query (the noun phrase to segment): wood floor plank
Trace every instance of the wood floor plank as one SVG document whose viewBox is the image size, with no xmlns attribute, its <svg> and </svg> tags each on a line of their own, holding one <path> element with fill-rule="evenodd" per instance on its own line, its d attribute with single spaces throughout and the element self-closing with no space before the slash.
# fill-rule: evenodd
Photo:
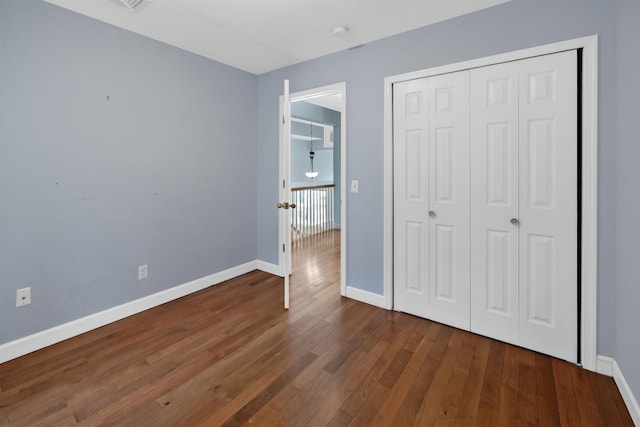
<svg viewBox="0 0 640 427">
<path fill-rule="evenodd" d="M 434 425 L 454 425 L 458 416 L 458 412 L 462 403 L 461 399 L 468 376 L 475 351 L 475 346 L 470 344 L 465 341 L 460 348 L 458 357 L 455 363 L 448 383 L 442 397 L 441 403 L 437 411 L 434 421 Z"/>
<path fill-rule="evenodd" d="M 475 425 L 482 426 L 497 425 L 501 397 L 502 383 L 502 379 L 504 367 L 505 350 L 506 346 L 504 343 L 492 340 L 489 354 L 487 367 L 485 373 Z"/>
<path fill-rule="evenodd" d="M 581 425 L 581 420 L 576 400 L 576 396 L 572 381 L 569 367 L 566 362 L 553 359 L 552 364 L 554 381 L 556 388 L 556 393 L 558 401 L 558 407 L 560 418 L 560 424 L 564 426 L 577 426 Z"/>
<path fill-rule="evenodd" d="M 581 420 L 583 426 L 602 426 L 603 424 L 600 418 L 600 414 L 587 376 L 587 371 L 576 366 L 570 366 L 571 379 Z"/>
<path fill-rule="evenodd" d="M 519 369 L 520 365 L 519 360 L 520 353 L 518 349 L 510 344 L 505 347 L 504 365 L 502 379 L 498 417 L 498 425 L 503 426 L 510 426 L 519 424 L 518 405 L 519 379 Z"/>
<path fill-rule="evenodd" d="M 438 414 L 447 387 L 449 383 L 456 363 L 462 354 L 461 349 L 465 332 L 460 330 L 454 329 L 448 342 L 444 352 L 438 360 L 438 366 L 420 407 L 413 422 L 417 425 L 433 425 Z"/>
<path fill-rule="evenodd" d="M 600 374 L 589 372 L 588 378 L 594 396 L 595 402 L 598 407 L 598 411 L 603 420 L 607 420 L 612 425 L 618 425 L 622 426 L 631 424 L 625 424 L 625 423 L 619 413 L 613 396 L 609 387 L 609 382 L 613 382 L 612 378 L 606 377 Z"/>
<path fill-rule="evenodd" d="M 491 342 L 488 338 L 479 337 L 476 341 L 475 349 L 462 395 L 460 399 L 461 402 L 456 419 L 455 426 L 471 426 L 475 424 L 482 388 L 483 381 L 486 370 Z"/>
<path fill-rule="evenodd" d="M 290 310 L 282 310 L 282 279 L 261 271 L 255 271 L 0 365 L 0 426 L 132 426 L 163 425 L 344 426 L 513 425 L 564 426 L 577 425 L 634 426 L 613 379 L 582 370 L 578 366 L 400 312 L 389 311 L 340 296 L 339 231 L 295 243 Z"/>
<path fill-rule="evenodd" d="M 524 349 L 519 349 L 519 373 L 518 396 L 518 418 L 522 426 L 538 426 L 538 403 L 537 382 L 535 364 L 535 353 Z"/>
<path fill-rule="evenodd" d="M 537 398 L 538 418 L 539 424 L 552 427 L 560 425 L 559 412 L 553 374 L 552 363 L 552 359 L 548 356 L 536 353 L 535 358 L 537 393 Z"/>
<path fill-rule="evenodd" d="M 372 421 L 372 425 L 386 425 L 391 426 L 398 417 L 397 414 L 424 362 L 434 342 L 425 339 L 423 334 L 422 338 L 411 355 L 411 358 L 398 378 L 390 392 L 390 397 L 384 403 Z"/>
</svg>

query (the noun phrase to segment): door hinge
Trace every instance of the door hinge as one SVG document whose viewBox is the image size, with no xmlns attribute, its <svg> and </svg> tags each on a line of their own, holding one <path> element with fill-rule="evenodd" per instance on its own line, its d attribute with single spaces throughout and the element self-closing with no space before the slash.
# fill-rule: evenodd
<svg viewBox="0 0 640 427">
<path fill-rule="evenodd" d="M 285 244 L 282 244 L 282 251 L 285 252 Z"/>
<path fill-rule="evenodd" d="M 285 180 L 283 180 L 282 183 L 282 187 L 284 190 L 285 186 Z"/>
<path fill-rule="evenodd" d="M 282 124 L 285 124 L 285 117 L 283 114 L 282 119 Z"/>
</svg>

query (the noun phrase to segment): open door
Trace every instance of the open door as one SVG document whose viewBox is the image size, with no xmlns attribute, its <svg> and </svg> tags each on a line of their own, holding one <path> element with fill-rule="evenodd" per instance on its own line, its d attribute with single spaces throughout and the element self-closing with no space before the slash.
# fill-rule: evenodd
<svg viewBox="0 0 640 427">
<path fill-rule="evenodd" d="M 291 111 L 291 105 L 289 93 L 289 80 L 284 80 L 284 93 L 281 98 L 280 107 L 280 161 L 279 186 L 279 201 L 276 205 L 280 212 L 279 221 L 280 221 L 279 228 L 280 232 L 279 240 L 280 252 L 279 261 L 284 279 L 284 308 L 289 309 L 289 291 L 291 268 L 291 213 L 290 209 L 295 208 L 295 204 L 290 203 L 291 192 L 290 171 Z"/>
</svg>

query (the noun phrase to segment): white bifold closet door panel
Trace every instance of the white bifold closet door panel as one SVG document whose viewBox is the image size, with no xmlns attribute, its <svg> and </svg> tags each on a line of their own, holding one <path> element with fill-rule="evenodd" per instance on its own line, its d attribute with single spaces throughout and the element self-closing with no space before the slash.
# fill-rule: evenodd
<svg viewBox="0 0 640 427">
<path fill-rule="evenodd" d="M 428 311 L 430 319 L 469 331 L 470 323 L 469 301 L 470 296 L 469 285 L 470 256 L 469 229 L 469 71 L 463 71 L 429 78 L 428 83 L 429 116 L 428 120 L 429 140 L 429 226 L 430 266 Z"/>
<path fill-rule="evenodd" d="M 571 51 L 471 70 L 471 101 L 472 157 L 471 246 L 471 330 L 483 334 L 567 360 L 577 361 L 577 345 L 578 210 L 577 203 L 577 52 Z"/>
<path fill-rule="evenodd" d="M 428 212 L 429 208 L 428 181 L 428 158 L 429 154 L 427 124 L 428 118 L 427 81 L 423 79 L 404 82 L 394 85 L 393 99 L 394 179 L 394 305 L 397 310 L 424 317 L 428 303 L 429 257 L 429 235 Z"/>
<path fill-rule="evenodd" d="M 445 75 L 395 84 L 393 94 L 394 150 L 394 305 L 396 309 L 468 330 L 469 326 L 469 124 L 468 89 L 470 72 L 464 71 Z"/>
<path fill-rule="evenodd" d="M 518 216 L 519 195 L 518 182 L 519 161 L 518 128 L 518 102 L 519 82 L 517 61 L 475 69 L 471 73 L 471 174 L 471 239 L 472 245 L 471 268 L 471 331 L 511 343 L 517 343 L 519 333 L 518 266 L 518 228 L 510 222 Z"/>
<path fill-rule="evenodd" d="M 519 189 L 520 195 L 519 218 L 520 240 L 519 249 L 520 311 L 520 346 L 536 349 L 566 360 L 577 361 L 578 216 L 577 99 L 577 51 L 562 53 L 523 60 L 521 64 L 519 115 L 520 150 L 523 154 L 519 159 L 520 176 Z"/>
</svg>

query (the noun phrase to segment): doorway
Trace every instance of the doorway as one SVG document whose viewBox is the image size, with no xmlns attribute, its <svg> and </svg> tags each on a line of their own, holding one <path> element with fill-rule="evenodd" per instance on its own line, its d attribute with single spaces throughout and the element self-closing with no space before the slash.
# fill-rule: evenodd
<svg viewBox="0 0 640 427">
<path fill-rule="evenodd" d="M 280 253 L 279 262 L 286 280 L 288 276 L 285 265 L 293 271 L 291 254 L 292 238 L 306 238 L 322 231 L 324 236 L 337 236 L 326 240 L 339 245 L 340 271 L 340 294 L 344 296 L 346 291 L 346 192 L 343 184 L 346 178 L 346 82 L 335 84 L 293 93 L 281 97 L 281 110 L 284 123 L 289 123 L 287 143 L 282 143 L 280 147 L 281 181 L 281 200 L 287 200 L 307 211 L 298 215 L 296 209 L 289 209 L 289 214 L 283 216 L 284 220 L 279 221 L 279 246 L 283 249 Z M 312 204 L 322 207 L 322 211 L 313 213 L 309 210 Z M 288 282 L 285 283 L 285 307 L 288 307 Z M 294 201 L 295 196 L 304 203 Z M 286 98 L 290 102 L 285 106 Z M 300 259 L 296 258 L 292 261 L 296 262 Z M 297 144 L 293 150 L 292 144 Z"/>
</svg>

